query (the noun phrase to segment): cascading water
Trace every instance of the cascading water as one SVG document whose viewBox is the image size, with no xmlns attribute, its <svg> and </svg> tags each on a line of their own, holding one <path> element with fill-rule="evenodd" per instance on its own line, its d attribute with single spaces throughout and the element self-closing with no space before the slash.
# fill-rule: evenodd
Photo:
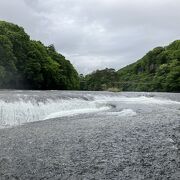
<svg viewBox="0 0 180 180">
<path fill-rule="evenodd" d="M 40 99 L 41 95 L 38 99 L 36 96 L 27 96 L 24 98 L 17 94 L 17 98 L 12 101 L 8 102 L 7 100 L 0 100 L 0 125 L 1 127 L 19 125 L 29 122 L 37 121 L 42 120 L 59 117 L 65 116 L 69 116 L 78 114 L 95 112 L 99 111 L 108 110 L 110 107 L 103 103 L 99 103 L 96 101 L 84 100 L 86 99 L 78 98 L 61 99 L 58 97 L 56 97 L 57 99 L 48 98 L 44 100 L 44 97 Z"/>
<path fill-rule="evenodd" d="M 6 127 L 24 124 L 25 123 L 54 118 L 65 116 L 70 116 L 80 114 L 111 110 L 110 109 L 116 106 L 112 103 L 118 102 L 122 105 L 121 110 L 113 112 L 112 114 L 115 115 L 125 116 L 129 114 L 130 115 L 137 115 L 132 109 L 126 108 L 126 104 L 175 104 L 180 103 L 175 101 L 162 99 L 158 99 L 153 97 L 143 96 L 135 97 L 128 97 L 128 94 L 105 93 L 101 93 L 101 94 L 89 92 L 89 93 L 82 92 L 58 91 L 0 91 L 0 128 Z"/>
</svg>

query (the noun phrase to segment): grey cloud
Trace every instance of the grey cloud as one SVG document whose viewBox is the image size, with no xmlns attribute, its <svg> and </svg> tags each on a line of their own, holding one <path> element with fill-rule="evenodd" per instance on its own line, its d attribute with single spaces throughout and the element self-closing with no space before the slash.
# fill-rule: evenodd
<svg viewBox="0 0 180 180">
<path fill-rule="evenodd" d="M 0 18 L 9 21 L 16 23 L 24 27 L 27 32 L 35 39 L 40 40 L 46 44 L 55 44 L 57 50 L 68 58 L 77 67 L 79 72 L 87 73 L 97 69 L 101 69 L 106 67 L 119 68 L 135 61 L 140 58 L 149 50 L 156 46 L 165 45 L 174 40 L 180 38 L 180 25 L 178 22 L 180 18 L 180 13 L 179 9 L 180 5 L 180 0 L 132 0 L 50 0 L 11 0 L 2 1 L 0 0 Z"/>
</svg>

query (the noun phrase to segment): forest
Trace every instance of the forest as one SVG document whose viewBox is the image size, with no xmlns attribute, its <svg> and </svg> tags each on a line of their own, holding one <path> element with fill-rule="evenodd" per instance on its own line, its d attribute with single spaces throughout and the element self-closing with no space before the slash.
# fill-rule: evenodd
<svg viewBox="0 0 180 180">
<path fill-rule="evenodd" d="M 81 88 L 84 90 L 95 90 L 130 91 L 145 91 L 168 92 L 180 92 L 180 40 L 176 40 L 169 45 L 164 47 L 157 47 L 150 51 L 142 58 L 134 63 L 127 66 L 117 71 L 113 69 L 107 69 L 94 71 L 94 72 L 85 76 L 81 76 Z"/>
<path fill-rule="evenodd" d="M 78 89 L 82 90 L 99 91 L 147 91 L 170 92 L 180 92 L 180 40 L 176 40 L 169 45 L 164 47 L 157 47 L 150 51 L 143 57 L 139 60 L 119 70 L 108 68 L 101 70 L 97 70 L 85 76 L 79 74 L 70 62 L 62 55 L 56 51 L 54 45 L 45 46 L 42 42 L 33 40 L 31 40 L 29 35 L 25 32 L 23 28 L 17 25 L 3 21 L 0 21 L 0 89 L 32 89 L 47 90 L 51 89 L 64 90 L 74 90 Z"/>
<path fill-rule="evenodd" d="M 58 53 L 55 49 L 54 45 L 45 46 L 39 41 L 31 40 L 28 34 L 26 34 L 23 28 L 11 23 L 0 21 L 0 89 L 37 89 L 41 90 L 56 89 L 63 89 L 67 90 L 72 89 L 79 89 L 79 77 L 77 72 L 73 66 L 70 61 L 66 60 L 64 56 Z"/>
</svg>

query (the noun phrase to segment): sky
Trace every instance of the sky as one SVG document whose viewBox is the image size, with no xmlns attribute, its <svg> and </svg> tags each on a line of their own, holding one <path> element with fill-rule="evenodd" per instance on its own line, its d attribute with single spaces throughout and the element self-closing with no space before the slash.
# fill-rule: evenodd
<svg viewBox="0 0 180 180">
<path fill-rule="evenodd" d="M 86 74 L 98 69 L 109 68 L 113 68 L 117 70 L 127 65 L 136 61 L 145 55 L 150 50 L 158 46 L 164 46 L 175 40 L 180 39 L 180 0 L 0 0 L 0 20 L 9 21 L 24 27 L 25 31 L 31 36 L 31 39 L 43 41 L 42 42 L 46 45 L 54 44 L 57 51 L 64 55 L 68 59 L 69 59 L 78 71 L 80 73 Z"/>
</svg>

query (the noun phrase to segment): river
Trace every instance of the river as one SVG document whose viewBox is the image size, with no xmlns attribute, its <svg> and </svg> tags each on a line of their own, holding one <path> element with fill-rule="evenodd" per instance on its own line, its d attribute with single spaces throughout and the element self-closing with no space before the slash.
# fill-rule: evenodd
<svg viewBox="0 0 180 180">
<path fill-rule="evenodd" d="M 0 91 L 0 179 L 78 179 L 131 179 L 135 180 L 148 179 L 180 179 L 180 114 L 180 94 L 172 93 L 119 92 L 121 93 L 103 92 L 60 91 Z"/>
</svg>

